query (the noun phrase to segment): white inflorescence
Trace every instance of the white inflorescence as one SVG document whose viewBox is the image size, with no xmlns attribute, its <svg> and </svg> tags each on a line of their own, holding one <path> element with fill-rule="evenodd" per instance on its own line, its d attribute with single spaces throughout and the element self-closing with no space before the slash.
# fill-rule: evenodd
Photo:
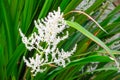
<svg viewBox="0 0 120 80">
<path fill-rule="evenodd" d="M 57 46 L 60 41 L 66 39 L 68 36 L 68 32 L 66 32 L 66 35 L 63 34 L 63 30 L 67 28 L 66 23 L 63 17 L 62 18 L 63 14 L 64 13 L 60 13 L 60 8 L 58 8 L 58 11 L 56 11 L 50 12 L 46 18 L 36 21 L 34 21 L 35 23 L 36 29 L 37 27 L 38 32 L 34 32 L 28 39 L 22 32 L 20 28 L 19 31 L 22 38 L 22 41 L 25 45 L 27 49 L 31 51 L 33 49 L 35 49 L 38 53 L 37 52 L 35 58 L 33 57 L 28 59 L 30 60 L 27 60 L 24 55 L 24 58 L 23 56 L 24 61 L 28 67 L 30 67 L 32 70 L 31 71 L 33 74 L 34 77 L 38 72 L 43 72 L 47 69 L 47 65 L 46 67 L 47 63 L 48 65 L 53 64 L 57 66 L 60 66 L 65 67 L 67 63 L 71 62 L 70 61 L 69 57 L 74 53 L 76 49 L 76 44 L 74 48 L 72 48 L 74 49 L 68 52 L 65 52 L 63 49 L 61 50 L 58 49 Z M 59 35 L 61 32 L 64 36 L 59 36 Z M 44 44 L 44 48 L 43 46 Z"/>
</svg>

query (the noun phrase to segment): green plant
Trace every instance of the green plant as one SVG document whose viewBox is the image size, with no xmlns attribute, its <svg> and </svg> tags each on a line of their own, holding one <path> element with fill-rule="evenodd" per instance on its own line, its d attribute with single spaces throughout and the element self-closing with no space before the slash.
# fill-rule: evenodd
<svg viewBox="0 0 120 80">
<path fill-rule="evenodd" d="M 91 79 L 96 80 L 116 80 L 120 78 L 119 75 L 118 69 L 115 65 L 115 64 L 114 60 L 111 60 L 110 57 L 115 57 L 113 58 L 119 59 L 119 46 L 113 45 L 115 46 L 112 46 L 115 42 L 119 42 L 120 38 L 116 38 L 111 40 L 106 43 L 104 42 L 107 40 L 111 37 L 119 33 L 120 29 L 120 24 L 119 20 L 120 20 L 119 12 L 120 6 L 115 7 L 104 19 L 99 22 L 99 19 L 100 21 L 102 15 L 107 8 L 109 3 L 105 0 L 97 0 L 88 8 L 84 11 L 84 12 L 93 17 L 94 17 L 94 20 L 98 21 L 102 28 L 98 27 L 96 27 L 96 25 L 89 17 L 82 14 L 71 12 L 73 13 L 68 13 L 72 10 L 76 10 L 74 9 L 83 1 L 81 0 L 24 0 L 26 1 L 18 0 L 1 0 L 0 3 L 0 57 L 1 55 L 0 62 L 0 80 L 19 80 L 23 79 L 30 80 L 87 80 Z M 65 40 L 58 44 L 59 49 L 63 48 L 66 51 L 70 51 L 77 42 L 77 46 L 78 44 L 76 51 L 74 55 L 70 57 L 72 61 L 64 68 L 60 67 L 49 67 L 49 69 L 43 73 L 38 73 L 35 77 L 31 76 L 30 69 L 26 67 L 24 62 L 23 61 L 23 56 L 29 57 L 34 55 L 32 54 L 35 53 L 35 50 L 29 51 L 27 50 L 22 42 L 20 37 L 19 30 L 17 29 L 21 28 L 22 32 L 26 34 L 26 36 L 30 36 L 30 34 L 36 30 L 34 27 L 34 20 L 40 19 L 46 17 L 49 12 L 55 10 L 57 10 L 60 5 L 61 11 L 65 14 L 67 14 L 63 17 L 66 19 L 68 25 L 73 26 L 71 27 L 66 29 L 65 31 L 69 31 L 69 37 Z M 111 46 L 115 48 L 109 49 L 112 47 Z M 73 22 L 70 21 L 73 20 Z M 107 33 L 104 32 L 107 31 Z"/>
</svg>

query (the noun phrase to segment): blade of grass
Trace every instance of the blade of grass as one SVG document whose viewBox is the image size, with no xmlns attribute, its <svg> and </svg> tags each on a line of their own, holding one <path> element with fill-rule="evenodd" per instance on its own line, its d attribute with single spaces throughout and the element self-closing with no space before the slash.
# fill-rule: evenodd
<svg viewBox="0 0 120 80">
<path fill-rule="evenodd" d="M 60 5 L 61 11 L 63 12 L 68 4 L 69 4 L 71 0 L 62 0 L 61 4 Z"/>
<path fill-rule="evenodd" d="M 63 16 L 67 16 L 66 15 L 74 12 L 77 13 L 82 14 L 86 16 L 91 20 L 102 30 L 106 33 L 108 32 L 99 25 L 101 24 L 99 24 L 90 16 L 86 13 L 82 11 L 71 11 L 69 12 Z"/>
<path fill-rule="evenodd" d="M 67 24 L 72 27 L 76 29 L 89 38 L 95 42 L 107 51 L 107 52 L 111 57 L 115 57 L 114 56 L 111 52 L 109 48 L 99 39 L 89 32 L 87 30 L 77 23 L 76 22 L 66 21 Z"/>
<path fill-rule="evenodd" d="M 92 34 L 80 25 L 78 23 L 69 21 L 66 21 L 67 24 L 72 27 L 76 29 L 86 36 L 87 37 L 94 41 L 95 42 L 104 49 L 106 50 L 107 54 L 109 54 L 110 58 L 114 60 L 116 64 L 117 67 L 120 68 L 119 65 L 119 64 L 115 57 L 112 53 L 110 49 L 98 38 Z"/>
<path fill-rule="evenodd" d="M 77 33 L 73 34 L 67 41 L 66 39 L 66 43 L 65 41 L 62 47 L 65 51 L 69 50 L 74 46 L 77 41 L 77 40 L 80 35 L 79 33 Z"/>
<path fill-rule="evenodd" d="M 4 60 L 5 58 L 3 52 L 3 48 L 1 44 L 0 47 L 0 57 L 1 55 L 0 64 L 0 80 L 5 80 L 5 75 L 6 77 L 4 70 L 5 72 L 5 67 L 4 69 L 5 65 L 5 61 Z"/>
<path fill-rule="evenodd" d="M 29 27 L 32 20 L 32 15 L 34 11 L 33 8 L 34 10 L 34 1 L 32 0 L 33 1 L 26 0 L 24 3 L 24 9 L 21 16 L 22 17 L 21 24 L 22 25 L 20 25 L 23 32 L 26 33 Z M 29 13 L 29 14 L 28 15 L 28 13 Z"/>
<path fill-rule="evenodd" d="M 91 12 L 96 10 L 100 8 L 98 7 L 106 0 L 98 0 L 94 2 L 92 6 L 88 8 L 85 12 L 88 14 L 92 13 Z M 76 19 L 77 22 L 82 23 L 87 20 L 87 17 L 83 15 L 81 16 L 77 16 Z"/>
<path fill-rule="evenodd" d="M 98 79 L 105 80 L 112 80 L 113 75 L 111 75 L 116 73 L 116 71 L 112 70 L 108 70 L 110 71 L 103 71 L 93 76 L 96 76 L 92 79 L 96 80 L 100 80 Z M 104 74 L 104 75 L 103 76 L 103 74 Z M 108 76 L 109 76 L 109 77 L 108 78 Z"/>
<path fill-rule="evenodd" d="M 12 26 L 11 22 L 12 24 L 10 17 L 11 16 L 10 13 L 8 2 L 2 1 L 1 4 L 2 9 L 1 7 L 2 11 L 3 15 L 2 13 L 3 17 L 4 27 L 6 38 L 7 39 L 6 42 L 8 46 L 7 45 L 8 53 L 8 57 L 9 59 L 12 55 L 13 53 L 13 51 L 15 48 L 15 42 L 12 41 L 16 41 L 14 39 L 14 35 L 12 27 Z"/>
<path fill-rule="evenodd" d="M 92 56 L 91 56 L 83 58 L 70 62 L 65 68 L 59 67 L 49 73 L 48 74 L 46 77 L 46 79 L 51 80 L 58 74 L 65 70 L 66 69 L 72 67 L 72 66 L 81 65 L 81 66 L 91 62 L 108 62 L 113 61 L 107 56 L 102 56 L 94 55 Z"/>
<path fill-rule="evenodd" d="M 40 13 L 39 18 L 42 18 L 46 16 L 52 4 L 53 0 L 46 0 L 44 4 Z"/>
<path fill-rule="evenodd" d="M 82 1 L 83 0 L 72 0 L 67 6 L 64 11 L 64 13 L 66 13 L 76 8 Z M 73 5 L 74 5 L 74 6 L 73 7 Z"/>
<path fill-rule="evenodd" d="M 99 72 L 108 71 L 117 71 L 119 70 L 115 67 L 109 67 L 107 68 L 102 68 L 94 70 L 95 71 L 87 72 L 83 73 L 79 75 L 73 77 L 72 80 L 77 79 L 79 78 L 80 80 L 80 77 L 84 76 L 91 73 L 92 72 L 93 74 L 93 72 L 97 72 L 99 75 Z M 95 74 L 96 73 L 94 73 L 94 74 Z"/>
<path fill-rule="evenodd" d="M 21 43 L 16 49 L 13 56 L 12 56 L 7 65 L 7 75 L 10 76 L 14 70 L 15 64 L 16 66 L 19 59 L 25 50 L 26 50 L 24 44 Z"/>
<path fill-rule="evenodd" d="M 119 12 L 120 6 L 120 5 L 118 6 L 113 10 L 112 11 L 109 15 L 108 13 L 108 15 L 100 24 L 103 26 L 107 25 L 112 18 L 114 18 L 115 15 L 117 15 L 115 14 Z"/>
<path fill-rule="evenodd" d="M 62 1 L 63 0 L 54 0 L 52 3 L 53 7 L 52 5 L 52 10 L 57 10 L 58 9 L 58 5 L 59 7 L 60 5 Z"/>
</svg>

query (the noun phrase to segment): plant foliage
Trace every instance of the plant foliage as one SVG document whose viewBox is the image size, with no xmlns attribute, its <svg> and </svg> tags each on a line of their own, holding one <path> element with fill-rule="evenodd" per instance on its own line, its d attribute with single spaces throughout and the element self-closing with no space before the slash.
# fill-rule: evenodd
<svg viewBox="0 0 120 80">
<path fill-rule="evenodd" d="M 107 13 L 105 17 L 103 15 L 108 8 L 109 4 L 112 4 L 112 1 L 104 0 L 95 0 L 95 1 L 90 7 L 83 11 L 84 12 L 90 16 L 102 26 L 101 28 L 96 26 L 95 22 L 88 17 L 83 14 L 75 13 L 76 12 L 70 13 L 68 12 L 73 11 L 77 9 L 76 7 L 84 0 L 0 0 L 0 58 L 0 80 L 119 80 L 120 78 L 119 74 L 120 76 L 119 70 L 116 66 L 115 59 L 118 63 L 119 62 L 120 46 L 119 47 L 120 40 L 119 36 L 120 28 L 120 15 L 119 10 L 120 12 L 120 7 L 119 5 L 114 7 L 109 13 Z M 38 73 L 34 78 L 31 74 L 30 70 L 25 64 L 23 61 L 23 56 L 29 57 L 33 56 L 33 53 L 35 53 L 35 50 L 30 51 L 26 50 L 25 45 L 22 43 L 19 31 L 19 27 L 26 36 L 30 36 L 32 32 L 36 31 L 34 24 L 34 20 L 40 19 L 46 17 L 48 13 L 54 10 L 55 10 L 59 9 L 57 8 L 60 7 L 62 12 L 66 15 L 62 16 L 66 19 L 67 24 L 71 26 L 64 31 L 69 31 L 69 37 L 65 40 L 61 42 L 58 46 L 61 50 L 62 47 L 65 51 L 70 51 L 74 46 L 76 44 L 78 45 L 76 51 L 74 55 L 69 58 L 71 58 L 71 62 L 64 68 L 60 67 L 49 66 L 49 69 L 43 73 Z M 117 38 L 112 38 L 117 35 L 118 34 Z"/>
</svg>

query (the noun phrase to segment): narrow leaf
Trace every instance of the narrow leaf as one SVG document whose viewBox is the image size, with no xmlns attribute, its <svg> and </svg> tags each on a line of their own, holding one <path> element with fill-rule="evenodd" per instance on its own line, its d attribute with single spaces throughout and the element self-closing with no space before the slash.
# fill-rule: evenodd
<svg viewBox="0 0 120 80">
<path fill-rule="evenodd" d="M 76 29 L 81 32 L 81 33 L 95 42 L 103 48 L 105 49 L 108 54 L 112 57 L 114 57 L 114 56 L 111 52 L 109 48 L 98 38 L 84 28 L 82 26 L 75 22 L 67 21 L 66 22 L 67 24 L 72 27 Z"/>
<path fill-rule="evenodd" d="M 73 66 L 80 65 L 82 66 L 88 63 L 93 62 L 108 62 L 113 61 L 107 56 L 102 56 L 95 55 L 91 56 L 88 57 L 84 58 L 83 58 L 70 62 L 65 68 L 59 67 L 49 73 L 46 77 L 48 80 L 52 80 L 56 75 L 60 73 L 66 69 L 67 69 Z"/>
<path fill-rule="evenodd" d="M 16 49 L 13 56 L 12 56 L 7 65 L 7 75 L 9 76 L 14 70 L 14 68 L 18 61 L 21 56 L 25 50 L 25 48 L 24 44 L 20 44 Z"/>
</svg>

